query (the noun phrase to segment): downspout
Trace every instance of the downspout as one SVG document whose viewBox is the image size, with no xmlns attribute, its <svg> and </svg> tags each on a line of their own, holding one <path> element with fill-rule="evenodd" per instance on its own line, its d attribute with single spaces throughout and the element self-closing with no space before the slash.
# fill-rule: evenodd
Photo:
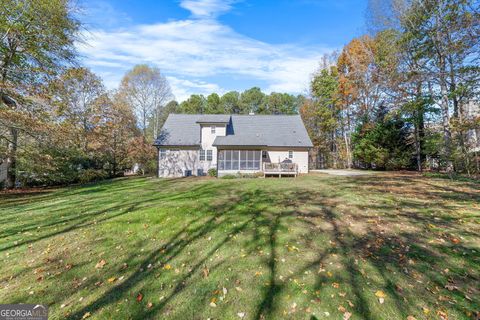
<svg viewBox="0 0 480 320">
<path fill-rule="evenodd" d="M 157 178 L 160 178 L 159 172 L 159 168 L 160 154 L 160 147 L 158 146 L 156 146 L 157 150 L 157 159 L 156 168 L 157 174 Z"/>
</svg>

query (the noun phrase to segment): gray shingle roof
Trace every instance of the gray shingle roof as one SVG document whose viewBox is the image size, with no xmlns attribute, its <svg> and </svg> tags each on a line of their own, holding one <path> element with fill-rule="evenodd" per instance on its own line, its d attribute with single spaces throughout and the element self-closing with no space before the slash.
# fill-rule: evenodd
<svg viewBox="0 0 480 320">
<path fill-rule="evenodd" d="M 228 117 L 230 121 L 227 126 L 227 136 L 216 138 L 213 144 L 215 146 L 258 146 L 281 147 L 313 147 L 312 143 L 308 135 L 300 115 L 214 115 L 215 117 L 219 116 Z M 155 145 L 162 146 L 187 146 L 200 145 L 200 126 L 198 123 L 213 115 L 197 115 L 171 114 L 167 119 L 158 138 L 155 142 Z"/>
<path fill-rule="evenodd" d="M 205 114 L 207 115 L 203 115 L 196 121 L 199 123 L 229 123 L 230 119 L 230 115 L 220 114 Z"/>
</svg>

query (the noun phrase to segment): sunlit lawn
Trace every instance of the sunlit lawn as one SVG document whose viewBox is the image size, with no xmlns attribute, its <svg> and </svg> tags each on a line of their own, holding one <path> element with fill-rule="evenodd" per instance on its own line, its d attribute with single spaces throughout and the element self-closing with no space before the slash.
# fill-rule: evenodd
<svg viewBox="0 0 480 320">
<path fill-rule="evenodd" d="M 277 179 L 184 179 L 162 180 L 151 178 L 124 179 L 39 193 L 0 194 L 0 303 L 44 303 L 50 306 L 51 319 L 90 317 L 104 319 L 349 319 L 427 319 L 471 319 L 480 308 L 480 184 L 421 177 L 417 175 L 384 173 L 360 177 L 345 177 L 318 175 Z"/>
</svg>

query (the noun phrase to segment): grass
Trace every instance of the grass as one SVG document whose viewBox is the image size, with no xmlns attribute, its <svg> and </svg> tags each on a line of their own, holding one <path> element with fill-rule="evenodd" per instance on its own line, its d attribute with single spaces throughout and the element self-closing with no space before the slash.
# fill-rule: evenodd
<svg viewBox="0 0 480 320">
<path fill-rule="evenodd" d="M 50 305 L 50 319 L 80 319 L 84 317 L 100 319 L 253 319 L 348 319 L 404 319 L 473 319 L 480 308 L 480 184 L 405 174 L 382 173 L 368 176 L 344 177 L 312 174 L 294 179 L 197 179 L 193 178 L 162 180 L 151 178 L 120 179 L 89 185 L 40 192 L 0 195 L 0 303 L 42 303 Z"/>
</svg>

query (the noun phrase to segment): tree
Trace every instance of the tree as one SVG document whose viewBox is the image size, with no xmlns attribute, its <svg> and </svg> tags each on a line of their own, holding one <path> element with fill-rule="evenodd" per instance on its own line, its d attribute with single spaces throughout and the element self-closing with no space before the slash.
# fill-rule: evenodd
<svg viewBox="0 0 480 320">
<path fill-rule="evenodd" d="M 102 161 L 110 177 L 114 177 L 125 170 L 132 167 L 133 163 L 129 153 L 130 148 L 136 138 L 140 136 L 136 124 L 136 120 L 132 110 L 125 102 L 125 100 L 120 98 L 117 93 L 110 96 L 106 94 L 97 100 L 98 111 L 100 111 L 94 119 L 95 124 L 94 129 L 96 136 L 95 143 L 93 146 L 97 155 Z"/>
<path fill-rule="evenodd" d="M 133 109 L 138 119 L 139 125 L 143 133 L 145 139 L 151 141 L 157 137 L 160 129 L 159 124 L 159 119 L 162 107 L 173 98 L 170 86 L 165 76 L 163 76 L 158 68 L 145 65 L 136 65 L 133 69 L 126 73 L 121 82 L 119 92 Z M 148 122 L 150 118 L 153 123 L 153 131 L 151 135 L 147 135 Z"/>
<path fill-rule="evenodd" d="M 52 96 L 51 103 L 56 106 L 56 115 L 63 121 L 69 123 L 72 127 L 72 133 L 77 133 L 76 142 L 87 154 L 89 143 L 89 133 L 93 131 L 93 119 L 97 112 L 96 107 L 97 100 L 105 93 L 105 89 L 100 78 L 86 68 L 69 68 L 62 75 L 51 84 L 50 91 Z"/>
<path fill-rule="evenodd" d="M 212 93 L 207 97 L 205 113 L 210 114 L 220 114 L 224 113 L 224 111 L 221 105 L 220 98 L 218 94 L 216 93 Z"/>
<path fill-rule="evenodd" d="M 0 9 L 0 113 L 1 125 L 8 129 L 2 132 L 1 140 L 7 144 L 6 161 L 8 166 L 7 179 L 7 187 L 11 188 L 15 186 L 17 170 L 16 166 L 20 137 L 22 135 L 34 136 L 33 130 L 37 128 L 38 119 L 33 109 L 37 107 L 36 101 L 29 100 L 29 95 L 35 92 L 37 84 L 56 73 L 65 63 L 73 61 L 75 57 L 75 43 L 80 25 L 79 21 L 74 18 L 73 12 L 74 8 L 68 0 L 29 0 L 25 1 L 3 0 Z"/>
<path fill-rule="evenodd" d="M 480 33 L 479 2 L 472 0 L 415 0 L 401 19 L 405 37 L 410 43 L 410 48 L 416 48 L 415 54 L 424 59 L 424 63 L 418 66 L 420 71 L 429 77 L 432 84 L 430 88 L 433 97 L 440 107 L 441 113 L 444 144 L 444 157 L 446 161 L 448 173 L 453 170 L 453 153 L 451 119 L 452 111 L 454 120 L 463 121 L 464 107 L 478 92 L 480 77 L 479 61 L 480 57 L 480 45 L 478 39 Z M 464 132 L 458 132 L 459 144 L 464 154 Z"/>
<path fill-rule="evenodd" d="M 180 104 L 180 108 L 181 112 L 189 114 L 204 114 L 207 108 L 207 102 L 206 98 L 202 95 L 191 95 L 188 99 L 184 101 Z"/>
<path fill-rule="evenodd" d="M 408 129 L 403 121 L 398 114 L 389 113 L 384 106 L 380 106 L 376 111 L 372 122 L 366 116 L 358 127 L 356 132 L 352 137 L 352 142 L 354 146 L 353 152 L 356 159 L 369 168 L 393 170 L 406 169 L 410 168 L 412 151 L 411 146 L 408 142 Z"/>
<path fill-rule="evenodd" d="M 226 93 L 221 97 L 220 102 L 221 105 L 225 113 L 230 114 L 238 114 L 242 112 L 242 109 L 240 103 L 240 94 L 236 91 L 231 91 Z"/>
<path fill-rule="evenodd" d="M 257 87 L 252 88 L 245 91 L 240 95 L 240 99 L 241 113 L 247 113 L 251 112 L 258 113 L 265 113 L 265 94 L 261 90 L 261 89 Z"/>
</svg>

